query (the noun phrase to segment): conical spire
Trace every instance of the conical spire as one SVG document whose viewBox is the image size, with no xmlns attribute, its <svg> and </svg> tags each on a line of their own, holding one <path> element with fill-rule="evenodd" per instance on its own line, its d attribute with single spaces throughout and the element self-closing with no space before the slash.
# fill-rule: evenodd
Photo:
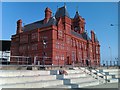
<svg viewBox="0 0 120 90">
<path fill-rule="evenodd" d="M 78 11 L 77 10 L 76 13 L 74 17 L 75 18 L 81 17 L 80 16 Z"/>
</svg>

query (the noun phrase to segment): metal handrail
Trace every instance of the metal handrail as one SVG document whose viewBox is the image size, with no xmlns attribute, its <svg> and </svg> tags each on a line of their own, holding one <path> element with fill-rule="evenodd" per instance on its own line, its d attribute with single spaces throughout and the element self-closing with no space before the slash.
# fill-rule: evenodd
<svg viewBox="0 0 120 90">
<path fill-rule="evenodd" d="M 94 72 L 92 72 L 92 71 L 87 69 L 88 68 L 83 67 L 86 69 L 83 70 L 85 73 L 90 75 L 93 77 L 92 75 L 95 75 L 95 77 L 95 78 L 99 80 L 99 83 L 101 79 L 98 74 L 94 74 Z M 89 74 L 87 71 L 87 70 L 90 72 Z M 105 76 L 106 78 L 107 81 L 107 76 Z M 106 80 L 105 83 L 107 83 Z M 97 71 L 96 69 L 95 71 Z M 103 79 L 104 79 L 104 78 L 103 77 Z"/>
<path fill-rule="evenodd" d="M 108 80 L 107 79 L 107 75 L 97 71 L 98 70 L 94 69 L 97 73 L 99 73 L 103 75 L 103 77 L 105 76 L 105 82 L 106 84 Z M 98 76 L 99 76 L 99 75 L 98 74 Z M 103 79 L 104 79 L 104 78 L 103 78 Z"/>
</svg>

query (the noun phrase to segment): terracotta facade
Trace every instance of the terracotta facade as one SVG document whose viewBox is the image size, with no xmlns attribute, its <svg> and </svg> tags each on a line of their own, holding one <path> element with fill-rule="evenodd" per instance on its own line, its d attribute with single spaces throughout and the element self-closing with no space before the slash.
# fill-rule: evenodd
<svg viewBox="0 0 120 90">
<path fill-rule="evenodd" d="M 17 21 L 17 27 L 16 34 L 14 35 L 12 35 L 11 50 L 11 55 L 14 56 L 26 56 L 31 57 L 32 61 L 32 63 L 34 62 L 34 58 L 36 55 L 38 61 L 42 62 L 43 57 L 45 57 L 47 58 L 44 58 L 45 64 L 54 65 L 68 65 L 77 64 L 84 65 L 86 64 L 86 60 L 89 60 L 92 66 L 93 65 L 100 65 L 100 45 L 93 30 L 91 30 L 91 38 L 90 38 L 85 30 L 85 19 L 80 16 L 77 10 L 74 18 L 70 18 L 69 14 L 67 11 L 66 6 L 64 6 L 62 7 L 57 9 L 55 16 L 52 16 L 52 12 L 48 6 L 45 10 L 45 18 L 42 20 L 26 25 L 23 28 L 22 25 L 22 21 L 21 19 Z M 11 61 L 14 61 L 14 59 L 11 59 Z"/>
</svg>

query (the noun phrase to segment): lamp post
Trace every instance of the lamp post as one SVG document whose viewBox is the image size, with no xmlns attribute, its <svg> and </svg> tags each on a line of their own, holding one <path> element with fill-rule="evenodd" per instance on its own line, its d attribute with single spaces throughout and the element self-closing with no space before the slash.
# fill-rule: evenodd
<svg viewBox="0 0 120 90">
<path fill-rule="evenodd" d="M 111 66 L 112 58 L 112 51 L 110 46 L 109 45 L 110 53 L 110 58 L 111 56 L 110 64 Z"/>
<path fill-rule="evenodd" d="M 118 58 L 115 58 L 116 62 L 116 66 L 118 66 Z"/>
<path fill-rule="evenodd" d="M 44 68 L 45 63 L 45 59 L 46 55 L 44 48 L 45 49 L 47 45 L 47 41 L 43 38 L 42 40 L 43 48 L 43 56 L 42 63 Z"/>
<path fill-rule="evenodd" d="M 110 24 L 111 27 L 117 27 L 118 31 L 119 34 L 120 24 Z M 117 67 L 119 65 L 119 61 L 118 58 L 115 58 L 117 65 L 116 63 Z M 119 51 L 119 46 L 118 49 Z M 119 44 L 119 43 L 118 42 L 118 44 Z"/>
</svg>

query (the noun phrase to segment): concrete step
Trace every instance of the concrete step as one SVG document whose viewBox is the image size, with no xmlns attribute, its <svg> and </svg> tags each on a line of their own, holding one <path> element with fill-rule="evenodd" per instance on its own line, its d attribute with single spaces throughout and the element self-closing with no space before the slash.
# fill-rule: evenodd
<svg viewBox="0 0 120 90">
<path fill-rule="evenodd" d="M 55 80 L 56 79 L 56 75 L 41 75 L 37 76 L 26 76 L 12 77 L 1 77 L 0 80 L 0 86 L 2 84 L 6 84 L 19 83 L 31 82 L 34 81 L 32 82 L 36 81 L 40 81 L 51 80 Z"/>
<path fill-rule="evenodd" d="M 120 72 L 120 70 L 118 69 L 100 69 L 97 71 L 102 72 Z"/>
<path fill-rule="evenodd" d="M 56 75 L 57 77 L 57 79 L 62 79 L 71 78 L 75 77 L 73 78 L 82 77 L 86 77 L 86 74 L 84 73 L 76 73 L 78 74 L 74 74 L 62 75 Z"/>
<path fill-rule="evenodd" d="M 78 69 L 76 70 L 64 70 L 69 74 L 80 73 L 84 72 L 82 70 Z M 59 70 L 50 70 L 50 74 L 53 75 L 59 74 Z"/>
<path fill-rule="evenodd" d="M 84 82 L 82 83 L 86 82 L 91 81 L 96 79 L 89 77 L 83 77 L 81 78 L 76 78 L 64 79 L 64 84 L 69 84 L 80 83 Z"/>
<path fill-rule="evenodd" d="M 90 86 L 94 86 L 99 85 L 99 82 L 96 80 L 92 80 L 94 81 L 89 81 L 84 83 L 80 83 L 78 84 L 78 88 L 80 88 Z"/>
<path fill-rule="evenodd" d="M 44 87 L 47 88 L 71 88 L 71 86 L 69 85 L 56 85 L 56 86 Z"/>
<path fill-rule="evenodd" d="M 114 76 L 116 77 L 114 78 L 120 78 L 120 74 L 118 74 Z"/>
<path fill-rule="evenodd" d="M 107 75 L 107 79 L 115 78 L 115 75 Z M 106 79 L 105 75 L 104 78 L 105 79 Z"/>
<path fill-rule="evenodd" d="M 22 88 L 20 87 L 25 88 L 42 88 L 52 86 L 63 85 L 63 81 L 61 80 L 50 80 L 48 81 L 40 81 L 32 82 L 20 83 L 12 84 L 8 84 L 0 85 L 0 87 L 5 88 Z"/>
<path fill-rule="evenodd" d="M 100 83 L 96 80 L 93 80 L 91 81 L 78 83 L 67 84 L 71 86 L 71 88 L 81 88 L 89 86 L 94 86 L 99 84 Z"/>
<path fill-rule="evenodd" d="M 43 70 L 36 71 L 22 70 L 3 70 L 1 71 L 0 72 L 0 77 L 7 77 L 20 76 L 27 76 L 40 75 L 50 75 L 50 71 L 44 71 L 46 70 L 42 71 Z"/>
<path fill-rule="evenodd" d="M 83 71 L 79 69 L 77 70 L 64 70 L 69 74 L 77 73 L 75 74 L 79 73 L 82 73 Z"/>
<path fill-rule="evenodd" d="M 118 83 L 120 81 L 118 79 L 112 78 L 114 79 L 109 79 L 110 82 L 107 83 Z"/>
<path fill-rule="evenodd" d="M 97 75 L 105 79 L 106 79 L 107 76 L 107 79 L 115 78 L 115 75 L 111 75 L 107 74 L 108 75 L 104 74 L 102 75 L 101 73 L 97 73 Z"/>
</svg>

